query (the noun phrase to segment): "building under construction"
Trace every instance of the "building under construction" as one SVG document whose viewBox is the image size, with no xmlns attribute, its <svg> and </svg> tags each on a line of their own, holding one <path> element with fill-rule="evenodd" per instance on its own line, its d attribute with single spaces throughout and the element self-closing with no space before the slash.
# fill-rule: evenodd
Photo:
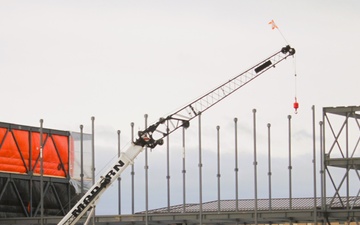
<svg viewBox="0 0 360 225">
<path fill-rule="evenodd" d="M 309 223 L 348 223 L 359 224 L 360 218 L 360 168 L 359 135 L 360 127 L 359 118 L 360 106 L 350 106 L 348 107 L 323 107 L 322 121 L 316 124 L 313 107 L 313 166 L 314 192 L 312 197 L 296 197 L 291 194 L 292 189 L 291 178 L 292 166 L 290 157 L 288 167 L 289 183 L 288 188 L 290 195 L 286 198 L 275 198 L 270 195 L 266 198 L 257 198 L 257 187 L 255 182 L 254 198 L 250 199 L 239 198 L 237 192 L 232 200 L 224 200 L 220 198 L 220 193 L 217 199 L 203 202 L 201 196 L 202 189 L 199 190 L 199 203 L 189 203 L 185 201 L 186 179 L 184 179 L 183 204 L 169 205 L 162 208 L 148 209 L 128 214 L 85 216 L 78 223 L 92 222 L 96 224 L 276 224 Z M 0 224 L 57 224 L 62 218 L 80 198 L 88 186 L 87 182 L 91 181 L 92 165 L 84 165 L 83 146 L 91 150 L 93 134 L 74 133 L 49 129 L 4 123 L 0 123 L 0 191 Z M 253 166 L 254 175 L 253 180 L 257 180 L 256 173 L 258 164 L 255 151 Z M 336 179 L 333 173 L 334 168 L 342 171 L 340 179 Z M 289 142 L 291 142 L 291 120 L 289 116 Z M 316 140 L 315 132 L 320 133 L 320 140 Z M 240 171 L 235 162 L 235 175 Z M 237 119 L 234 123 L 236 138 L 237 126 Z M 221 175 L 220 170 L 217 175 L 219 184 Z M 254 110 L 254 124 L 256 124 L 256 111 Z M 183 168 L 184 178 L 188 168 Z M 199 176 L 199 181 L 200 188 L 202 183 L 201 176 Z M 269 181 L 269 193 L 273 185 Z M 122 204 L 135 204 L 132 202 L 122 202 Z M 268 174 L 271 181 L 271 166 Z M 254 140 L 256 136 L 256 129 L 254 125 Z M 318 173 L 316 167 L 320 167 L 320 177 Z M 148 202 L 148 196 L 145 196 L 144 202 Z M 199 175 L 203 173 L 199 165 Z M 320 194 L 315 190 L 320 186 Z M 144 169 L 148 168 L 145 161 Z M 42 159 L 40 152 L 44 151 Z M 315 165 L 318 160 L 321 165 Z M 236 181 L 237 188 L 240 181 Z M 201 165 L 201 157 L 198 164 Z"/>
</svg>

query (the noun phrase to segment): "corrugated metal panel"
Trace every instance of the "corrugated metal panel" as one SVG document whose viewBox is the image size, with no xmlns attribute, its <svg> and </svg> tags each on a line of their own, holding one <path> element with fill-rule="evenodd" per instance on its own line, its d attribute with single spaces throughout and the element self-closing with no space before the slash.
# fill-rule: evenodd
<svg viewBox="0 0 360 225">
<path fill-rule="evenodd" d="M 257 210 L 288 210 L 290 209 L 299 210 L 314 209 L 314 198 L 292 198 L 291 209 L 290 206 L 290 200 L 287 198 L 275 198 L 271 200 L 271 208 L 269 199 L 258 199 L 257 206 L 258 206 Z M 238 201 L 238 207 L 239 211 L 254 211 L 255 203 L 255 199 L 242 199 Z M 169 212 L 167 207 L 151 210 L 147 211 L 150 213 L 183 213 L 183 204 L 171 206 Z M 225 212 L 229 212 L 236 211 L 236 200 L 221 200 L 220 205 L 220 211 Z M 204 202 L 201 209 L 205 212 L 214 212 L 218 211 L 218 202 L 216 201 Z M 327 205 L 332 205 L 332 208 L 343 208 L 347 204 L 347 200 L 344 196 L 340 201 L 336 202 L 332 202 L 333 198 L 326 198 Z M 200 206 L 199 204 L 185 204 L 185 212 L 199 212 Z M 360 197 L 350 197 L 349 200 L 349 204 L 355 208 L 360 208 Z M 321 206 L 321 199 L 317 197 L 317 207 L 320 208 Z M 143 211 L 138 213 L 144 213 Z"/>
</svg>

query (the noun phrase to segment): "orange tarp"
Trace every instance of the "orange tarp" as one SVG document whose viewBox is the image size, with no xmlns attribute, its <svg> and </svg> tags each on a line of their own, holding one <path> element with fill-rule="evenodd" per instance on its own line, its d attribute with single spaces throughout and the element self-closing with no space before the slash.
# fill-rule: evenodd
<svg viewBox="0 0 360 225">
<path fill-rule="evenodd" d="M 4 128 L 0 127 L 0 171 L 8 172 L 25 173 L 33 172 L 35 174 L 40 174 L 40 133 L 28 130 L 14 129 Z M 57 134 L 43 133 L 43 161 L 44 175 L 62 177 L 66 177 L 68 173 L 69 163 L 69 136 Z"/>
</svg>

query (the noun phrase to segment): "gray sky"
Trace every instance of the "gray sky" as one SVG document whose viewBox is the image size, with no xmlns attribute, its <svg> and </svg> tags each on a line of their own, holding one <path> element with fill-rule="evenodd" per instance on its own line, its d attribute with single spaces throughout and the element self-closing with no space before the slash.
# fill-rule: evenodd
<svg viewBox="0 0 360 225">
<path fill-rule="evenodd" d="M 252 169 L 252 109 L 257 108 L 258 125 L 261 132 L 259 139 L 265 145 L 267 122 L 272 124 L 274 146 L 274 160 L 287 159 L 287 116 L 292 115 L 295 140 L 294 157 L 309 163 L 308 169 L 311 173 L 311 106 L 316 105 L 317 120 L 321 120 L 321 107 L 358 105 L 360 99 L 357 95 L 360 79 L 356 73 L 358 65 L 360 48 L 360 2 L 356 0 L 338 1 L 287 1 L 283 0 L 265 1 L 237 1 L 233 0 L 217 1 L 112 1 L 36 1 L 0 0 L 0 71 L 2 104 L 1 121 L 38 127 L 40 118 L 44 119 L 44 126 L 55 129 L 77 131 L 80 124 L 84 124 L 86 133 L 90 131 L 90 116 L 96 116 L 97 169 L 103 168 L 116 152 L 116 130 L 121 130 L 124 145 L 130 138 L 130 123 L 134 121 L 136 130 L 143 128 L 145 113 L 149 114 L 150 123 L 170 113 L 255 64 L 288 44 L 296 49 L 295 60 L 290 58 L 223 101 L 206 113 L 203 118 L 204 144 L 209 157 L 213 161 L 216 153 L 216 126 L 220 124 L 224 144 L 231 149 L 233 141 L 233 117 L 239 117 L 239 129 L 243 132 L 244 160 L 248 159 L 247 169 Z M 155 166 L 149 167 L 162 175 L 153 175 L 152 182 L 159 178 L 165 185 L 165 148 L 161 147 L 150 154 L 152 163 L 164 164 L 162 168 Z M 98 212 L 102 214 L 116 213 L 117 202 L 104 200 L 99 203 Z M 150 208 L 166 206 L 166 197 L 159 192 L 152 193 Z M 172 175 L 172 183 L 179 182 L 181 152 L 179 147 L 172 155 L 178 175 Z M 196 122 L 192 122 L 192 128 L 189 132 L 195 150 L 197 138 Z M 197 187 L 197 182 L 190 187 L 189 201 L 196 202 Z M 252 198 L 252 181 L 248 181 L 249 185 L 243 188 L 244 198 Z M 188 154 L 189 162 L 194 161 L 194 181 L 197 173 L 197 153 Z M 296 92 L 300 106 L 299 113 L 295 115 L 292 106 Z M 216 200 L 216 185 L 206 195 L 205 200 Z M 103 198 L 113 199 L 117 189 L 115 184 Z M 272 29 L 268 22 L 274 19 L 281 32 Z M 229 149 L 224 146 L 223 157 L 232 160 Z M 173 142 L 179 146 L 181 138 L 178 134 L 174 134 Z M 216 179 L 214 170 L 208 167 L 211 179 Z M 145 209 L 142 202 L 138 199 L 137 210 Z M 266 149 L 259 156 L 266 164 Z M 308 196 L 313 194 L 298 190 L 296 194 Z M 225 191 L 224 198 L 233 198 L 229 191 Z M 124 197 L 124 204 L 130 205 L 128 197 Z M 173 204 L 180 204 L 181 200 L 174 198 Z M 252 179 L 252 173 L 241 176 Z M 143 170 L 141 165 L 138 173 L 140 177 Z M 140 187 L 138 196 L 144 195 Z M 283 172 L 288 167 L 284 163 Z M 287 195 L 279 193 L 280 198 Z M 261 182 L 266 182 L 266 175 Z M 308 183 L 313 182 L 309 176 Z M 295 72 L 297 77 L 295 86 Z"/>
</svg>

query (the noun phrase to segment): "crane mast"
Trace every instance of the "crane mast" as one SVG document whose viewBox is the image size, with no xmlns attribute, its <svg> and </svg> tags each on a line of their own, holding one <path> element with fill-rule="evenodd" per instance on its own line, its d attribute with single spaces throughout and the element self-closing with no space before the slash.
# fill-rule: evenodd
<svg viewBox="0 0 360 225">
<path fill-rule="evenodd" d="M 84 195 L 78 202 L 63 218 L 57 225 L 73 225 L 90 209 L 96 206 L 97 201 L 105 190 L 118 178 L 128 165 L 132 164 L 134 160 L 137 156 L 145 147 L 154 148 L 158 145 L 162 145 L 164 138 L 176 130 L 181 127 L 187 128 L 190 124 L 190 121 L 222 100 L 231 94 L 268 70 L 275 67 L 280 62 L 295 54 L 295 49 L 287 45 L 272 55 L 240 74 L 231 79 L 180 109 L 164 118 L 160 118 L 159 121 L 150 126 L 144 130 L 138 132 L 138 138 L 124 151 L 123 151 L 118 159 L 113 165 Z"/>
</svg>

